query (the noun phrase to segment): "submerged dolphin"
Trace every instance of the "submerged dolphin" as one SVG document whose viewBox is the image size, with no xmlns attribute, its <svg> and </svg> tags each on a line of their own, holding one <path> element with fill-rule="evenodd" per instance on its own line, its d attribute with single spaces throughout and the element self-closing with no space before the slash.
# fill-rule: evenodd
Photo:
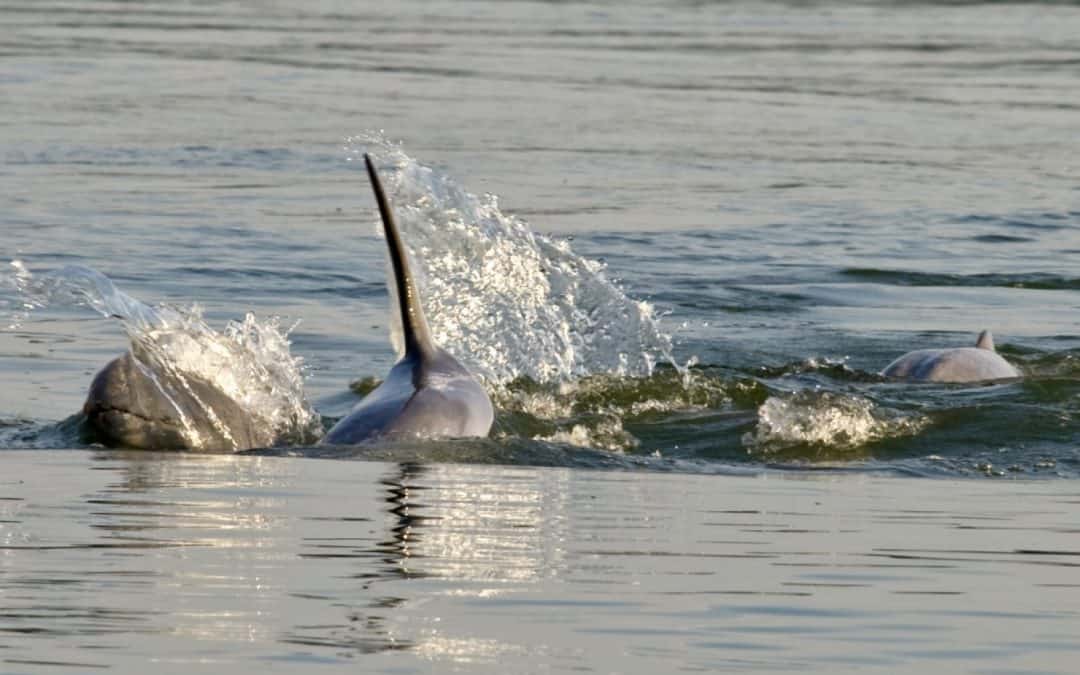
<svg viewBox="0 0 1080 675">
<path fill-rule="evenodd" d="M 152 376 L 147 367 L 128 352 L 107 364 L 93 379 L 83 410 L 85 418 L 84 430 L 89 440 L 109 446 L 138 449 L 234 451 L 267 446 L 273 442 L 272 431 L 256 426 L 240 405 L 214 385 L 194 376 L 185 376 L 182 382 L 163 374 Z M 158 382 L 168 385 L 167 395 Z"/>
<path fill-rule="evenodd" d="M 410 435 L 429 437 L 487 436 L 493 421 L 493 407 L 484 389 L 457 360 L 437 345 L 432 337 L 422 309 L 419 293 L 411 273 L 405 249 L 388 201 L 370 157 L 365 154 L 365 161 L 382 220 L 391 261 L 405 344 L 405 354 L 391 369 L 384 382 L 371 392 L 328 432 L 322 442 L 328 444 L 355 444 L 381 436 Z"/>
<path fill-rule="evenodd" d="M 1023 376 L 1018 370 L 995 351 L 992 335 L 984 330 L 978 337 L 975 347 L 918 350 L 903 355 L 892 362 L 880 373 L 885 376 L 916 381 L 957 382 L 971 382 L 1018 378 Z"/>
</svg>

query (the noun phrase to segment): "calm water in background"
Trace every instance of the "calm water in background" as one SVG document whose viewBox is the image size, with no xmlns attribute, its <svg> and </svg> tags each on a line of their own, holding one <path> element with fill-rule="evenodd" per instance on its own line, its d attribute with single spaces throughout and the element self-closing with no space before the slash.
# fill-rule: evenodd
<svg viewBox="0 0 1080 675">
<path fill-rule="evenodd" d="M 199 302 L 218 325 L 249 310 L 303 320 L 291 337 L 309 366 L 308 395 L 327 417 L 341 414 L 354 400 L 347 383 L 389 366 L 382 244 L 373 234 L 367 185 L 341 149 L 347 135 L 382 129 L 416 159 L 441 168 L 472 192 L 491 192 L 537 231 L 571 238 L 575 252 L 604 262 L 627 294 L 656 304 L 679 364 L 695 358 L 698 387 L 683 406 L 674 377 L 602 384 L 559 404 L 573 409 L 555 420 L 504 409 L 498 439 L 478 445 L 396 449 L 379 456 L 557 465 L 554 469 L 384 464 L 274 457 L 185 457 L 46 451 L 8 453 L 0 479 L 1 504 L 0 672 L 41 671 L 24 660 L 82 663 L 141 673 L 152 656 L 174 670 L 229 660 L 239 669 L 321 664 L 382 669 L 496 668 L 656 672 L 673 667 L 742 670 L 878 668 L 1068 673 L 1080 602 L 1071 576 L 1077 492 L 1073 480 L 973 483 L 874 476 L 1074 478 L 1080 475 L 1080 166 L 1080 8 L 1071 5 L 611 3 L 322 3 L 3 3 L 0 13 L 0 224 L 5 256 L 42 271 L 74 263 L 96 268 L 143 301 Z M 0 335 L 0 430 L 8 447 L 71 446 L 74 440 L 54 425 L 78 409 L 92 373 L 127 344 L 117 327 L 85 310 L 53 308 Z M 981 327 L 994 330 L 1003 352 L 1031 375 L 1025 382 L 991 387 L 905 387 L 878 381 L 872 374 L 906 349 L 967 344 Z M 404 484 L 416 487 L 416 504 L 392 500 Z M 417 530 L 417 566 L 402 535 Z"/>
</svg>

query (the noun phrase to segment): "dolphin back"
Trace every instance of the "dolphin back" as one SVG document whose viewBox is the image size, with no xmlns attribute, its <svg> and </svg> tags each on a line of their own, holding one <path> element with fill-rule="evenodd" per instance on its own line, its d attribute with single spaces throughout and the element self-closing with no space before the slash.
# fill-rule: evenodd
<svg viewBox="0 0 1080 675">
<path fill-rule="evenodd" d="M 993 339 L 988 330 L 979 334 L 975 347 L 966 347 L 947 349 L 930 349 L 913 351 L 900 356 L 882 370 L 881 374 L 887 377 L 916 381 L 935 382 L 976 382 L 1017 378 L 1023 375 L 994 350 Z"/>
<path fill-rule="evenodd" d="M 435 364 L 419 364 L 406 358 L 396 364 L 384 382 L 366 396 L 349 414 L 334 425 L 322 440 L 323 444 L 340 445 L 362 443 L 376 438 L 402 436 L 428 438 L 486 436 L 491 428 L 494 416 L 492 404 L 485 390 L 448 354 L 439 349 Z"/>
<path fill-rule="evenodd" d="M 428 327 L 406 252 L 389 203 L 370 156 L 365 154 L 365 162 L 381 215 L 392 265 L 406 347 L 405 354 L 392 368 L 386 379 L 331 428 L 323 439 L 322 443 L 340 445 L 355 444 L 386 436 L 445 437 L 486 436 L 494 421 L 493 407 L 483 386 L 454 358 L 435 343 Z"/>
</svg>

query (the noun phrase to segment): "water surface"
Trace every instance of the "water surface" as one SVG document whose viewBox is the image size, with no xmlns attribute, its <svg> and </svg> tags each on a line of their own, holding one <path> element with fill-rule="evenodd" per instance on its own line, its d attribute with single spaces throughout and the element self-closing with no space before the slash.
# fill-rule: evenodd
<svg viewBox="0 0 1080 675">
<path fill-rule="evenodd" d="M 1076 141 L 1080 136 L 1080 9 L 1069 3 L 434 2 L 269 4 L 239 0 L 196 3 L 22 2 L 0 7 L 0 220 L 5 268 L 0 277 L 0 351 L 0 672 L 186 670 L 328 669 L 658 672 L 662 670 L 1070 672 L 1076 635 L 1074 479 L 1080 474 L 1080 205 Z M 70 265 L 92 269 L 137 301 L 205 319 L 211 340 L 226 340 L 230 319 L 271 340 L 291 327 L 289 353 L 304 361 L 285 405 L 318 411 L 325 426 L 344 413 L 393 362 L 383 250 L 365 177 L 353 160 L 364 149 L 380 154 L 442 341 L 488 383 L 499 412 L 491 439 L 334 451 L 297 443 L 237 457 L 109 453 L 84 443 L 74 421 L 93 373 L 130 345 L 122 326 L 81 303 L 26 293 L 26 280 L 70 279 Z M 908 349 L 970 345 L 985 327 L 1026 379 L 989 386 L 893 384 L 875 373 Z M 248 340 L 259 364 L 287 363 Z"/>
<path fill-rule="evenodd" d="M 0 662 L 5 672 L 77 672 L 100 668 L 136 673 L 150 664 L 167 672 L 285 670 L 391 672 L 523 672 L 836 671 L 1070 672 L 1080 649 L 1075 508 L 1079 497 L 1072 481 L 1034 484 L 819 475 L 703 476 L 549 468 L 395 464 L 229 456 L 179 457 L 148 453 L 11 451 L 5 455 L 6 477 L 0 484 L 0 571 L 5 602 L 0 617 Z"/>
</svg>

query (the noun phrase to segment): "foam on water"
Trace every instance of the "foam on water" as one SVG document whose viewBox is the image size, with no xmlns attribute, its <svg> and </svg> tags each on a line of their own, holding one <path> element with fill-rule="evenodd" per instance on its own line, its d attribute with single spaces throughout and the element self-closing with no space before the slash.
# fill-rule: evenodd
<svg viewBox="0 0 1080 675">
<path fill-rule="evenodd" d="M 502 385 L 524 375 L 537 381 L 562 381 L 599 373 L 626 376 L 649 375 L 659 360 L 671 361 L 671 338 L 659 328 L 652 306 L 629 298 L 605 274 L 604 265 L 576 255 L 565 242 L 534 233 L 522 219 L 500 212 L 496 196 L 470 194 L 443 172 L 420 163 L 379 134 L 369 133 L 347 139 L 345 150 L 351 160 L 370 152 L 379 168 L 421 284 L 426 313 L 436 340 L 490 386 Z M 395 328 L 393 338 L 400 352 L 400 328 Z"/>
<path fill-rule="evenodd" d="M 240 321 L 230 321 L 220 333 L 204 322 L 200 307 L 179 308 L 161 305 L 152 307 L 118 290 L 108 277 L 90 268 L 73 266 L 35 276 L 18 260 L 11 262 L 13 273 L 4 276 L 4 286 L 17 290 L 18 298 L 7 305 L 20 308 L 11 314 L 15 326 L 27 320 L 31 311 L 56 306 L 87 306 L 105 317 L 118 318 L 130 341 L 132 355 L 170 401 L 175 387 L 192 391 L 187 379 L 194 376 L 214 385 L 246 411 L 266 433 L 266 443 L 313 441 L 321 430 L 320 417 L 309 405 L 303 393 L 302 359 L 290 354 L 288 333 L 275 318 L 261 320 L 249 313 Z M 201 448 L 201 437 L 177 405 L 177 411 L 192 447 Z"/>
<path fill-rule="evenodd" d="M 558 383 L 540 383 L 523 379 L 509 383 L 495 394 L 494 399 L 500 414 L 495 433 L 506 437 L 523 436 L 539 440 L 614 451 L 631 451 L 643 444 L 625 425 L 650 424 L 674 414 L 692 413 L 710 410 L 751 410 L 768 396 L 765 387 L 758 382 L 749 378 L 733 379 L 696 369 L 681 372 L 672 368 L 658 368 L 651 376 L 625 377 L 601 374 Z"/>
<path fill-rule="evenodd" d="M 620 452 L 639 446 L 639 441 L 635 437 L 624 429 L 621 420 L 616 417 L 610 417 L 591 425 L 575 424 L 568 430 L 559 430 L 548 436 L 538 436 L 536 440 L 567 444 L 581 447 Z"/>
<path fill-rule="evenodd" d="M 912 435 L 924 429 L 930 422 L 926 417 L 904 415 L 881 408 L 867 398 L 832 392 L 802 391 L 793 394 L 770 396 L 758 409 L 758 423 L 755 431 L 744 434 L 742 441 L 749 452 L 756 454 L 768 454 L 799 447 L 812 446 L 832 451 L 849 452 L 869 443 L 893 437 Z"/>
</svg>

